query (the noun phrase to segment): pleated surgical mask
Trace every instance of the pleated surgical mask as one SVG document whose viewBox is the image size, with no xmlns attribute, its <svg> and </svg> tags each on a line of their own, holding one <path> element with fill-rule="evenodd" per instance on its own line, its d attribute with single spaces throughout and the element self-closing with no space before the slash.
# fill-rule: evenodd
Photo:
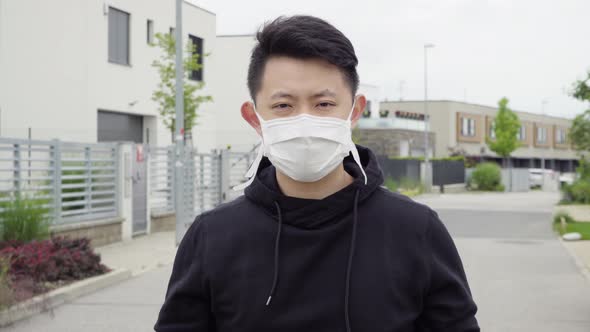
<svg viewBox="0 0 590 332">
<path fill-rule="evenodd" d="M 241 190 L 249 185 L 253 180 L 263 156 L 267 157 L 275 167 L 279 171 L 296 181 L 303 182 L 315 182 L 325 177 L 340 165 L 345 157 L 352 153 L 353 157 L 363 174 L 366 184 L 367 178 L 360 161 L 360 157 L 351 136 L 351 119 L 354 108 L 354 104 L 346 120 L 332 117 L 322 117 L 305 114 L 289 117 L 270 120 L 264 120 L 256 113 L 261 125 L 262 139 L 257 156 L 246 175 L 248 181 L 233 188 L 237 190 Z"/>
</svg>

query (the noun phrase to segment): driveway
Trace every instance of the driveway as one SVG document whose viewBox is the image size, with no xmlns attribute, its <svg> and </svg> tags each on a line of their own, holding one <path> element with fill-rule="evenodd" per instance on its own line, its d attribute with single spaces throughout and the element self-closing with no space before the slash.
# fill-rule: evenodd
<svg viewBox="0 0 590 332">
<path fill-rule="evenodd" d="M 477 193 L 431 196 L 424 196 L 417 199 L 435 209 L 453 236 L 462 258 L 474 297 L 479 307 L 478 319 L 483 331 L 522 331 L 549 332 L 560 331 L 575 332 L 590 331 L 590 282 L 583 277 L 572 258 L 551 230 L 551 215 L 553 206 L 559 198 L 556 193 L 531 192 L 527 193 Z"/>
</svg>

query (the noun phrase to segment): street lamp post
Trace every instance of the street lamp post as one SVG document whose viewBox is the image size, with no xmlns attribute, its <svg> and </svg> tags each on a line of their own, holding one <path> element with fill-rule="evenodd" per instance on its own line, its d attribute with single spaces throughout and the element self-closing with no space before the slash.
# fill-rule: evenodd
<svg viewBox="0 0 590 332">
<path fill-rule="evenodd" d="M 428 151 L 429 149 L 429 139 L 428 135 L 429 123 L 428 100 L 428 91 L 427 52 L 429 48 L 433 48 L 435 45 L 429 43 L 424 45 L 424 155 L 425 153 L 424 173 L 425 174 L 424 181 L 425 189 L 428 193 L 431 189 L 432 183 L 432 174 L 430 166 Z"/>
<path fill-rule="evenodd" d="M 174 187 L 176 227 L 176 235 L 175 239 L 178 246 L 186 230 L 185 222 L 184 185 L 183 181 L 184 171 L 184 115 L 183 69 L 182 27 L 182 10 L 183 0 L 176 0 L 176 13 L 175 42 L 176 52 L 175 65 L 176 83 L 175 108 L 176 112 L 175 127 L 175 160 Z"/>
</svg>

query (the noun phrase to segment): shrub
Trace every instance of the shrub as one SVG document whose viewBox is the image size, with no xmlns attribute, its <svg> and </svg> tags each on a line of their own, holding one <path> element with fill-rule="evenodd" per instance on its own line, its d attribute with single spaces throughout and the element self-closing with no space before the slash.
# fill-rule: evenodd
<svg viewBox="0 0 590 332">
<path fill-rule="evenodd" d="M 590 181 L 590 161 L 584 157 L 582 158 L 581 158 L 579 162 L 579 166 L 575 169 L 578 174 L 580 179 L 583 180 Z"/>
<path fill-rule="evenodd" d="M 94 253 L 90 244 L 90 240 L 86 238 L 72 239 L 65 237 L 55 237 L 50 240 L 34 241 L 14 247 L 10 246 L 0 250 L 0 257 L 9 257 L 10 261 L 10 275 L 16 278 L 29 277 L 36 283 L 60 281 L 78 280 L 108 272 L 108 268 L 100 263 L 100 256 Z"/>
<path fill-rule="evenodd" d="M 420 190 L 422 189 L 422 185 L 420 181 L 412 178 L 406 177 L 405 177 L 400 180 L 400 184 L 399 187 L 404 189 L 408 189 L 412 190 L 416 189 Z"/>
<path fill-rule="evenodd" d="M 501 169 L 496 163 L 482 163 L 478 165 L 472 174 L 470 184 L 475 185 L 477 190 L 492 191 L 500 191 L 504 190 L 504 186 L 501 183 Z"/>
<path fill-rule="evenodd" d="M 565 222 L 568 223 L 574 223 L 575 221 L 568 213 L 563 211 L 560 211 L 554 216 L 553 221 L 555 223 L 561 223 L 561 218 L 564 218 Z"/>
<path fill-rule="evenodd" d="M 570 185 L 566 185 L 563 187 L 564 199 L 564 203 L 569 203 L 590 204 L 590 180 L 579 179 Z"/>
<path fill-rule="evenodd" d="M 384 183 L 385 187 L 387 187 L 390 191 L 395 192 L 397 192 L 398 188 L 398 185 L 396 181 L 390 176 L 389 176 L 385 179 Z"/>
<path fill-rule="evenodd" d="M 565 184 L 562 186 L 563 198 L 560 204 L 572 204 L 570 203 L 579 204 L 590 204 L 590 161 L 585 158 L 581 158 L 579 166 L 575 169 L 578 175 L 577 178 L 571 185 Z"/>
<path fill-rule="evenodd" d="M 48 217 L 49 208 L 44 207 L 48 200 L 38 199 L 34 197 L 29 198 L 16 196 L 14 199 L 0 203 L 0 236 L 0 241 L 18 241 L 27 242 L 33 240 L 38 240 L 47 238 L 49 234 L 50 219 Z"/>
<path fill-rule="evenodd" d="M 10 281 L 8 273 L 9 271 L 9 259 L 6 257 L 0 257 L 0 310 L 9 307 L 12 303 L 12 288 L 10 284 Z"/>
</svg>

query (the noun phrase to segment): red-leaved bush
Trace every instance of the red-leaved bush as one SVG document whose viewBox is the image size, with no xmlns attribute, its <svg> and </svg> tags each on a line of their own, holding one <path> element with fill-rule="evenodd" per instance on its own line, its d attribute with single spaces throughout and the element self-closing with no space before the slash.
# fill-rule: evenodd
<svg viewBox="0 0 590 332">
<path fill-rule="evenodd" d="M 0 252 L 0 257 L 9 257 L 10 262 L 9 273 L 13 279 L 31 278 L 35 283 L 62 281 L 78 280 L 97 275 L 110 271 L 107 267 L 100 263 L 100 256 L 94 252 L 90 244 L 90 240 L 86 238 L 81 238 L 71 239 L 67 237 L 55 237 L 49 240 L 35 241 L 23 244 L 15 243 L 4 247 Z"/>
</svg>

